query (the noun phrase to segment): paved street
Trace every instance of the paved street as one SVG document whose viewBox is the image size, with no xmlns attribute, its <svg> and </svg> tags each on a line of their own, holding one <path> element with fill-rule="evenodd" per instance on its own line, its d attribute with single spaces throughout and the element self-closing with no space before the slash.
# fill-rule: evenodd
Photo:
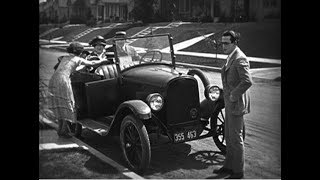
<svg viewBox="0 0 320 180">
<path fill-rule="evenodd" d="M 246 178 L 252 178 L 256 179 L 263 178 L 281 178 L 281 82 L 264 82 L 257 81 L 251 89 L 252 111 L 246 118 L 247 136 L 245 144 L 246 148 Z M 213 168 L 221 165 L 224 157 L 218 154 L 215 154 L 218 150 L 211 138 L 190 142 L 176 146 L 168 146 L 153 152 L 153 161 L 149 171 L 142 177 L 155 179 L 162 178 L 186 178 L 190 179 L 205 178 L 219 178 L 211 174 Z M 95 148 L 106 156 L 111 158 L 118 163 L 124 165 L 119 151 L 111 144 L 105 144 L 103 140 L 96 137 L 96 135 L 86 131 L 86 143 Z M 40 69 L 42 77 L 48 80 L 53 72 L 52 66 L 57 62 L 57 57 L 63 53 L 39 48 L 40 62 L 44 68 Z M 40 144 L 54 143 L 59 145 L 64 148 L 80 146 L 73 142 L 66 142 L 54 136 L 54 132 L 47 132 L 39 131 L 39 150 L 48 146 L 40 146 Z M 253 76 L 257 78 L 273 79 L 281 73 L 281 69 L 272 68 L 272 73 L 265 69 L 257 70 L 253 70 Z M 211 83 L 221 86 L 221 82 L 220 73 L 212 71 L 204 70 Z M 204 99 L 203 90 L 203 85 L 199 82 L 200 99 Z M 178 71 L 187 72 L 187 68 L 178 67 Z M 174 158 L 175 163 L 168 162 L 167 157 Z M 102 143 L 105 145 L 99 147 L 98 145 Z M 51 144 L 52 148 L 58 146 Z"/>
</svg>

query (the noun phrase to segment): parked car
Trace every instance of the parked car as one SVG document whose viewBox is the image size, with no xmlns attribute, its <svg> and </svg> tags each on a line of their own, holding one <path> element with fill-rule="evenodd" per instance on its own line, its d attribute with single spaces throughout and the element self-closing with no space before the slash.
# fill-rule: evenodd
<svg viewBox="0 0 320 180">
<path fill-rule="evenodd" d="M 77 137 L 81 136 L 82 129 L 86 128 L 103 136 L 110 135 L 115 135 L 120 137 L 122 151 L 129 168 L 138 173 L 143 173 L 149 166 L 151 159 L 151 147 L 171 143 L 181 143 L 211 137 L 221 151 L 225 153 L 224 130 L 224 119 L 223 112 L 224 108 L 223 93 L 222 89 L 215 85 L 211 85 L 203 72 L 198 69 L 191 69 L 186 73 L 179 72 L 176 67 L 175 57 L 173 49 L 172 38 L 170 34 L 158 34 L 140 37 L 114 39 L 114 63 L 99 66 L 91 73 L 79 71 L 72 74 L 71 79 L 76 103 L 78 119 L 77 123 L 69 125 L 73 135 Z M 157 137 L 166 137 L 168 141 L 161 143 L 157 143 L 157 138 L 149 139 L 153 133 Z M 199 92 L 197 79 L 201 80 L 205 88 L 204 92 Z M 200 102 L 199 93 L 204 93 L 206 99 Z M 124 53 L 121 49 L 131 49 L 129 53 Z"/>
</svg>

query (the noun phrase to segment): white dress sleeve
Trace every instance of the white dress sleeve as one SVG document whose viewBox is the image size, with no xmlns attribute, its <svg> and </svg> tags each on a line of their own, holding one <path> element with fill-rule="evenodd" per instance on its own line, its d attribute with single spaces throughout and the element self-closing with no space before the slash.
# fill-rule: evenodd
<svg viewBox="0 0 320 180">
<path fill-rule="evenodd" d="M 76 56 L 74 57 L 70 60 L 74 62 L 76 67 L 76 71 L 77 71 L 83 68 L 85 65 L 81 65 L 81 64 L 83 60 L 84 59 Z"/>
</svg>

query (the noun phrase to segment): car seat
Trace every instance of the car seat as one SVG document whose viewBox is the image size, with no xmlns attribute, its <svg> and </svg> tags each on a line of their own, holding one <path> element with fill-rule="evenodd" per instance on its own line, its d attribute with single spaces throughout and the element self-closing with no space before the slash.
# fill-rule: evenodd
<svg viewBox="0 0 320 180">
<path fill-rule="evenodd" d="M 95 74 L 101 75 L 105 78 L 103 79 L 110 79 L 118 77 L 118 71 L 116 65 L 117 64 L 107 64 L 109 65 L 104 65 L 100 66 L 95 70 Z"/>
</svg>

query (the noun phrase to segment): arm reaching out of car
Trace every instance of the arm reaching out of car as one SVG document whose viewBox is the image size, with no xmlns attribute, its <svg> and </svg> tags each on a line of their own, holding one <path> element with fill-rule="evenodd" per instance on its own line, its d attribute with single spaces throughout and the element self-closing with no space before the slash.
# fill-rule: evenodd
<svg viewBox="0 0 320 180">
<path fill-rule="evenodd" d="M 104 62 L 107 62 L 108 60 L 109 59 L 105 59 L 95 60 L 89 61 L 85 59 L 82 59 L 81 64 L 82 65 L 88 66 L 92 66 L 100 64 Z"/>
</svg>

